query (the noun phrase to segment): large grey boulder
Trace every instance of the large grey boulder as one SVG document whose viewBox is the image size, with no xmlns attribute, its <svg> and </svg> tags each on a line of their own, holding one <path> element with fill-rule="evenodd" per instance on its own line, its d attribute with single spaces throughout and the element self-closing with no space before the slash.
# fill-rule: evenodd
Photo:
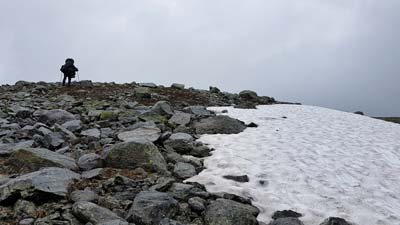
<svg viewBox="0 0 400 225">
<path fill-rule="evenodd" d="M 105 156 L 104 158 L 106 166 L 116 168 L 123 168 L 134 169 L 140 167 L 148 171 L 153 172 L 161 172 L 166 171 L 166 163 L 163 157 L 156 146 L 152 143 L 146 140 L 134 140 L 136 141 L 125 142 L 114 145 L 111 149 L 105 152 Z"/>
<path fill-rule="evenodd" d="M 69 170 L 63 168 L 49 167 L 41 170 L 23 175 L 16 178 L 12 179 L 6 183 L 0 186 L 0 203 L 8 202 L 13 201 L 15 196 L 21 196 L 21 198 L 26 198 L 31 197 L 37 195 L 46 195 L 47 198 L 50 195 L 64 197 L 68 192 L 68 186 L 75 180 L 80 179 L 80 175 Z"/>
<path fill-rule="evenodd" d="M 236 134 L 241 132 L 247 128 L 243 122 L 236 119 L 231 118 L 227 116 L 220 115 L 218 116 L 200 119 L 199 121 L 195 121 L 193 124 L 193 128 L 194 128 L 197 134 Z"/>
<path fill-rule="evenodd" d="M 239 98 L 246 100 L 253 101 L 257 101 L 259 97 L 258 96 L 256 92 L 249 90 L 244 90 L 239 93 Z"/>
<path fill-rule="evenodd" d="M 177 164 L 176 162 L 173 172 L 175 176 L 181 179 L 187 179 L 196 175 L 196 171 L 194 166 L 191 164 L 182 162 L 178 162 Z"/>
<path fill-rule="evenodd" d="M 68 121 L 62 124 L 61 126 L 72 132 L 74 132 L 80 130 L 82 128 L 82 124 L 81 120 L 70 120 L 72 121 Z"/>
<path fill-rule="evenodd" d="M 50 125 L 54 125 L 55 123 L 62 124 L 68 121 L 75 120 L 75 116 L 72 114 L 64 110 L 60 109 L 53 109 L 55 110 L 51 110 L 44 112 L 44 114 L 39 117 L 39 122 L 45 123 Z"/>
<path fill-rule="evenodd" d="M 130 209 L 128 215 L 128 221 L 133 222 L 140 225 L 158 225 L 162 219 L 172 217 L 176 215 L 178 211 L 178 201 L 177 201 L 166 193 L 150 191 L 143 191 L 138 194 L 135 198 L 131 208 Z"/>
<path fill-rule="evenodd" d="M 122 224 L 127 225 L 127 222 L 122 218 L 117 215 L 113 212 L 106 208 L 104 208 L 95 204 L 90 202 L 81 201 L 75 203 L 72 208 L 72 212 L 74 216 L 75 216 L 80 220 L 86 223 L 90 222 L 91 223 L 95 225 L 103 224 Z"/>
<path fill-rule="evenodd" d="M 78 170 L 78 166 L 76 165 L 75 160 L 69 157 L 46 149 L 40 148 L 24 148 L 13 151 L 12 153 L 5 163 L 9 167 L 16 171 L 32 172 L 40 169 L 46 167 L 57 167 L 64 168 L 72 170 Z"/>
<path fill-rule="evenodd" d="M 122 132 L 118 134 L 118 138 L 121 140 L 126 142 L 140 139 L 144 139 L 148 141 L 153 142 L 157 140 L 161 135 L 161 131 L 158 127 L 154 126 L 143 126 L 133 130 L 129 131 Z"/>
<path fill-rule="evenodd" d="M 225 199 L 218 199 L 210 204 L 207 208 L 205 212 L 205 216 L 204 217 L 206 225 L 258 225 L 256 218 L 259 212 L 255 207 L 236 202 L 231 200 Z"/>
<path fill-rule="evenodd" d="M 173 133 L 164 143 L 164 145 L 172 148 L 176 151 L 180 153 L 186 153 L 192 150 L 194 145 L 193 146 L 193 142 L 194 138 L 189 134 L 185 133 Z"/>
</svg>

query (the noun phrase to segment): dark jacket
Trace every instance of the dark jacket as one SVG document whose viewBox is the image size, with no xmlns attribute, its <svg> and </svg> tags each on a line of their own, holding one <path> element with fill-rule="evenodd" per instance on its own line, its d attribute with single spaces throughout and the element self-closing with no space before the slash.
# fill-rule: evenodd
<svg viewBox="0 0 400 225">
<path fill-rule="evenodd" d="M 75 77 L 76 72 L 79 71 L 78 68 L 77 68 L 72 64 L 67 64 L 67 63 L 63 65 L 60 69 L 60 71 L 65 75 L 63 76 L 71 77 L 71 78 Z"/>
</svg>

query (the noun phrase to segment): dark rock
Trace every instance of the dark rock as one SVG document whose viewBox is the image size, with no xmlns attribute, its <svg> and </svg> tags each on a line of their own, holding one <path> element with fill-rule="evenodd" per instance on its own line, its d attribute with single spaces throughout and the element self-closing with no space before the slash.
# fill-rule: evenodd
<svg viewBox="0 0 400 225">
<path fill-rule="evenodd" d="M 245 102 L 241 101 L 241 102 L 238 103 L 240 104 L 235 105 L 234 108 L 245 109 L 257 109 L 256 104 L 252 102 Z"/>
<path fill-rule="evenodd" d="M 258 96 L 256 92 L 248 90 L 244 90 L 239 93 L 239 98 L 246 100 L 253 101 L 257 101 L 259 97 Z"/>
<path fill-rule="evenodd" d="M 154 88 L 157 88 L 157 85 L 153 83 L 140 83 L 138 84 L 142 87 Z"/>
<path fill-rule="evenodd" d="M 220 89 L 219 89 L 216 87 L 210 86 L 209 89 L 210 93 L 218 94 L 221 93 Z"/>
<path fill-rule="evenodd" d="M 89 202 L 79 201 L 81 202 L 77 202 L 73 205 L 72 210 L 73 214 L 80 220 L 86 223 L 89 222 L 95 224 L 95 225 L 100 224 L 108 223 L 111 221 L 118 221 L 123 224 L 127 225 L 126 221 L 108 209 L 99 206 L 93 203 Z"/>
<path fill-rule="evenodd" d="M 365 114 L 361 111 L 357 111 L 355 112 L 354 113 L 354 114 L 363 115 Z"/>
<path fill-rule="evenodd" d="M 44 147 L 49 149 L 54 150 L 60 147 L 61 147 L 62 144 L 66 142 L 65 141 L 63 138 L 64 138 L 62 134 L 58 132 L 54 132 L 47 134 L 44 136 L 43 143 Z"/>
<path fill-rule="evenodd" d="M 164 142 L 164 146 L 168 146 L 174 149 L 176 152 L 181 153 L 185 153 L 190 152 L 193 148 L 193 142 L 194 138 L 189 134 L 185 133 L 174 133 Z"/>
<path fill-rule="evenodd" d="M 296 218 L 301 217 L 302 217 L 302 214 L 296 212 L 291 210 L 285 210 L 281 211 L 277 211 L 273 213 L 272 217 L 274 220 L 281 218 L 294 217 Z"/>
<path fill-rule="evenodd" d="M 172 88 L 180 90 L 184 90 L 185 86 L 184 84 L 173 83 L 171 86 L 171 88 Z"/>
<path fill-rule="evenodd" d="M 238 120 L 231 118 L 227 116 L 214 116 L 216 117 L 205 118 L 200 120 L 193 123 L 193 127 L 195 130 L 197 134 L 236 134 L 241 132 L 246 129 L 246 127 L 244 123 Z"/>
<path fill-rule="evenodd" d="M 259 126 L 258 125 L 252 122 L 248 124 L 247 127 L 255 128 Z"/>
<path fill-rule="evenodd" d="M 249 182 L 249 179 L 247 175 L 236 176 L 232 175 L 227 175 L 223 176 L 223 178 L 231 180 L 238 182 L 245 183 L 245 182 Z"/>
<path fill-rule="evenodd" d="M 189 206 L 195 211 L 196 211 L 200 212 L 205 210 L 206 206 L 205 208 L 206 201 L 203 199 L 199 197 L 193 197 L 188 200 L 188 202 Z"/>
<path fill-rule="evenodd" d="M 157 184 L 156 184 L 149 188 L 150 191 L 157 191 L 164 192 L 168 190 L 175 181 L 175 179 L 166 177 L 162 177 L 157 180 Z"/>
<path fill-rule="evenodd" d="M 274 220 L 273 221 L 268 224 L 270 225 L 304 225 L 298 218 L 292 217 L 287 217 L 285 218 L 281 218 Z"/>
<path fill-rule="evenodd" d="M 210 204 L 206 209 L 204 217 L 206 225 L 258 225 L 256 218 L 259 212 L 257 209 L 251 206 L 243 204 L 233 201 L 225 199 L 218 199 Z"/>
<path fill-rule="evenodd" d="M 352 225 L 352 224 L 348 222 L 344 219 L 336 217 L 330 217 L 328 218 L 319 225 Z"/>
<path fill-rule="evenodd" d="M 172 217 L 176 215 L 178 211 L 178 202 L 173 198 L 166 193 L 156 192 L 149 192 L 145 191 L 139 193 L 135 198 L 132 206 L 130 209 L 127 217 L 129 222 L 133 222 L 139 225 L 153 225 L 158 224 L 163 219 Z"/>
<path fill-rule="evenodd" d="M 123 168 L 134 169 L 140 167 L 148 171 L 153 172 L 161 172 L 166 171 L 166 163 L 163 157 L 156 146 L 150 142 L 143 140 L 138 140 L 136 141 L 126 142 L 114 145 L 110 150 L 105 153 L 105 162 L 107 166 L 115 168 Z"/>
</svg>

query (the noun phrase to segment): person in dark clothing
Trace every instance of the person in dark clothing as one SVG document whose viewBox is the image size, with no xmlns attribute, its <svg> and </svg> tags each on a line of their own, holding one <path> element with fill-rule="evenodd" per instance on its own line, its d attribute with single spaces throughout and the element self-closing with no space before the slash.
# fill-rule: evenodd
<svg viewBox="0 0 400 225">
<path fill-rule="evenodd" d="M 66 58 L 65 64 L 61 67 L 60 71 L 64 74 L 64 76 L 63 80 L 62 85 L 65 86 L 66 79 L 68 78 L 68 85 L 69 87 L 71 83 L 71 79 L 75 77 L 76 73 L 78 70 L 79 69 L 74 66 L 74 61 L 72 58 L 68 58 L 67 60 Z"/>
</svg>

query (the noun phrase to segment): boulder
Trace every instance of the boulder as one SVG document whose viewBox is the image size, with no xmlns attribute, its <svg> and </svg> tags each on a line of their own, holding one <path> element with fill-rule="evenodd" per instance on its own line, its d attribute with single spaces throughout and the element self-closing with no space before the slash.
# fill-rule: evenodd
<svg viewBox="0 0 400 225">
<path fill-rule="evenodd" d="M 105 157 L 104 157 L 106 165 L 107 166 L 115 168 L 121 168 L 134 169 L 140 167 L 148 171 L 153 172 L 162 172 L 166 171 L 166 163 L 163 157 L 156 146 L 152 143 L 146 140 L 134 140 L 136 141 L 125 142 L 118 144 L 114 145 L 110 150 L 105 152 Z"/>
<path fill-rule="evenodd" d="M 248 90 L 244 90 L 239 93 L 239 98 L 246 100 L 253 101 L 257 101 L 259 97 L 258 96 L 256 92 Z"/>
<path fill-rule="evenodd" d="M 0 186 L 0 203 L 6 204 L 16 200 L 15 197 L 20 195 L 20 198 L 25 198 L 42 195 L 43 199 L 49 198 L 52 196 L 65 197 L 68 192 L 68 186 L 75 180 L 80 179 L 80 175 L 69 170 L 63 168 L 49 167 L 41 170 L 23 175 L 15 178 Z"/>
<path fill-rule="evenodd" d="M 241 121 L 231 118 L 227 116 L 220 115 L 218 116 L 200 119 L 199 121 L 195 121 L 193 124 L 193 128 L 194 128 L 197 134 L 236 134 L 241 132 L 245 130 L 246 129 L 246 125 Z"/>
<path fill-rule="evenodd" d="M 128 221 L 143 225 L 152 225 L 159 224 L 162 219 L 172 217 L 176 215 L 178 211 L 178 201 L 177 201 L 166 193 L 150 191 L 144 191 L 137 194 L 127 216 Z"/>
<path fill-rule="evenodd" d="M 100 139 L 100 134 L 101 136 L 100 130 L 96 128 L 92 128 L 92 129 L 85 130 L 81 132 L 81 135 L 84 136 L 88 137 L 91 140 L 96 140 Z"/>
<path fill-rule="evenodd" d="M 82 129 L 81 120 L 70 120 L 72 121 L 68 121 L 62 124 L 61 126 L 72 132 L 74 132 Z"/>
<path fill-rule="evenodd" d="M 193 142 L 194 138 L 189 134 L 185 133 L 174 133 L 164 142 L 164 146 L 168 146 L 174 149 L 176 152 L 181 153 L 185 153 L 190 152 L 193 148 Z"/>
<path fill-rule="evenodd" d="M 173 172 L 175 176 L 181 179 L 187 179 L 196 175 L 196 170 L 194 166 L 188 163 L 178 162 L 177 164 L 176 162 Z"/>
<path fill-rule="evenodd" d="M 193 195 L 195 188 L 195 186 L 190 184 L 178 183 L 173 183 L 169 190 L 169 193 L 175 198 L 179 200 L 187 200 L 191 197 L 194 197 L 191 195 Z"/>
<path fill-rule="evenodd" d="M 77 163 L 80 169 L 87 171 L 87 170 L 91 170 L 97 168 L 102 167 L 103 163 L 103 162 L 100 156 L 94 153 L 91 153 L 83 155 L 79 158 Z"/>
<path fill-rule="evenodd" d="M 218 199 L 210 204 L 206 209 L 204 217 L 206 225 L 258 225 L 256 218 L 259 212 L 256 208 L 252 206 L 239 203 L 231 200 L 223 199 Z"/>
<path fill-rule="evenodd" d="M 272 216 L 273 219 L 275 220 L 280 218 L 295 217 L 295 218 L 302 217 L 302 214 L 296 212 L 291 210 L 281 210 L 283 211 L 278 211 L 274 212 L 274 214 Z"/>
<path fill-rule="evenodd" d="M 118 134 L 118 138 L 123 141 L 127 142 L 137 140 L 146 140 L 152 142 L 156 141 L 161 135 L 161 131 L 158 127 L 154 126 L 143 126 L 130 131 L 128 131 L 122 132 Z"/>
<path fill-rule="evenodd" d="M 190 106 L 185 108 L 184 107 L 184 111 L 188 113 L 193 114 L 196 116 L 200 117 L 211 116 L 212 114 L 213 113 L 205 108 L 207 107 L 201 106 Z"/>
<path fill-rule="evenodd" d="M 153 113 L 165 116 L 172 116 L 174 113 L 173 109 L 167 101 L 160 101 L 153 105 L 153 108 L 152 106 L 151 110 Z"/>
<path fill-rule="evenodd" d="M 140 99 L 147 99 L 151 98 L 151 90 L 149 88 L 145 87 L 136 87 L 134 90 L 135 96 Z"/>
<path fill-rule="evenodd" d="M 53 109 L 55 110 L 50 110 L 45 112 L 44 114 L 39 117 L 39 122 L 45 123 L 50 125 L 54 125 L 55 123 L 62 124 L 68 121 L 75 120 L 75 116 L 72 114 L 64 110 L 60 109 Z"/>
<path fill-rule="evenodd" d="M 46 149 L 40 148 L 24 148 L 13 151 L 12 153 L 5 163 L 8 166 L 14 170 L 12 171 L 25 172 L 32 172 L 40 169 L 46 167 L 57 167 L 64 168 L 72 170 L 78 170 L 78 166 L 76 165 L 75 160 L 69 157 Z"/>
<path fill-rule="evenodd" d="M 204 211 L 206 207 L 205 208 L 206 201 L 203 199 L 199 197 L 193 197 L 188 200 L 188 202 L 189 206 L 195 211 L 199 212 Z"/>
<path fill-rule="evenodd" d="M 80 201 L 81 202 L 76 202 L 72 207 L 72 212 L 74 216 L 75 216 L 80 220 L 86 223 L 91 223 L 95 225 L 102 224 L 127 224 L 125 220 L 113 212 L 106 208 L 104 208 L 95 204 L 90 202 Z M 113 223 L 110 222 L 113 221 Z"/>
<path fill-rule="evenodd" d="M 58 132 L 52 132 L 45 135 L 43 141 L 43 146 L 52 150 L 55 150 L 62 146 L 63 142 L 64 144 L 65 142 L 64 138 L 62 134 Z M 42 127 L 44 129 L 40 129 L 42 130 L 47 129 Z M 45 132 L 44 130 L 43 132 Z"/>
<path fill-rule="evenodd" d="M 154 88 L 157 88 L 157 85 L 153 83 L 140 83 L 138 84 L 142 87 Z"/>
<path fill-rule="evenodd" d="M 180 90 L 183 90 L 185 87 L 185 85 L 183 84 L 174 83 L 171 85 L 171 89 L 172 88 Z"/>
<path fill-rule="evenodd" d="M 184 126 L 188 125 L 190 123 L 191 119 L 191 114 L 187 113 L 179 112 L 177 112 L 170 118 L 168 122 L 173 125 Z"/>
<path fill-rule="evenodd" d="M 14 150 L 22 148 L 29 148 L 33 146 L 34 142 L 35 141 L 30 140 L 29 141 L 25 141 L 16 143 L 10 143 L 6 144 L 0 143 L 0 157 L 3 156 L 9 156 Z"/>
<path fill-rule="evenodd" d="M 344 219 L 336 217 L 330 217 L 328 218 L 321 223 L 320 225 L 350 225 L 352 224 L 348 222 Z"/>
<path fill-rule="evenodd" d="M 281 218 L 274 220 L 273 221 L 268 224 L 270 225 L 304 225 L 298 218 L 294 217 L 284 217 L 286 218 Z"/>
</svg>

